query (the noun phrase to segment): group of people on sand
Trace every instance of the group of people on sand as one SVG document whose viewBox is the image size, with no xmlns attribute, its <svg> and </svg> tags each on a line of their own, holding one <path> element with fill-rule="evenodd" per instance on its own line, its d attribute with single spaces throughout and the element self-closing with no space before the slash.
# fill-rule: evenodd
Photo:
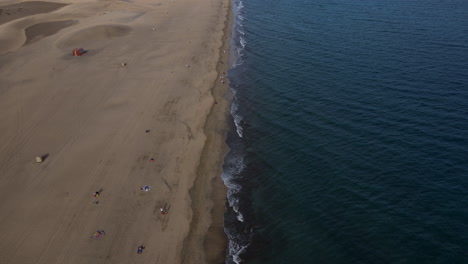
<svg viewBox="0 0 468 264">
<path fill-rule="evenodd" d="M 225 72 L 222 73 L 224 74 L 219 77 L 221 79 L 221 83 L 223 83 L 224 85 L 225 81 L 224 78 L 228 78 L 226 74 L 225 73 Z"/>
<path fill-rule="evenodd" d="M 93 192 L 93 202 L 97 204 L 99 203 L 98 198 L 102 192 L 103 189 L 100 189 L 100 190 Z M 93 234 L 92 238 L 95 239 L 99 239 L 106 234 L 103 230 L 98 230 Z M 163 216 L 164 215 L 168 214 L 169 206 L 168 208 L 167 204 L 160 208 L 160 211 Z M 149 192 L 151 190 L 151 186 L 147 185 L 143 185 L 145 186 L 140 187 L 140 190 L 145 192 Z M 137 254 L 142 254 L 144 249 L 145 249 L 145 246 L 141 245 L 137 247 Z M 144 132 L 148 133 L 152 130 L 147 130 Z M 149 160 L 154 162 L 154 158 Z"/>
<path fill-rule="evenodd" d="M 93 193 L 93 201 L 96 205 L 97 204 L 99 203 L 98 198 L 100 194 L 102 191 L 102 189 L 99 190 Z"/>
</svg>

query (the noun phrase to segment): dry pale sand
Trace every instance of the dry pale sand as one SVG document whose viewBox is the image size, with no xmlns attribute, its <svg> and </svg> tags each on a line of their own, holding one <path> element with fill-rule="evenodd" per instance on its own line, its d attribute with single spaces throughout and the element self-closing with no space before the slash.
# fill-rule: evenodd
<svg viewBox="0 0 468 264">
<path fill-rule="evenodd" d="M 94 1 L 69 0 L 65 1 L 36 2 L 2 1 L 0 17 L 0 263 L 87 263 L 222 263 L 226 244 L 223 227 L 225 189 L 220 179 L 222 158 L 226 149 L 224 142 L 229 96 L 227 85 L 220 82 L 219 76 L 227 67 L 227 55 L 221 51 L 227 50 L 229 29 L 229 0 L 162 0 Z M 85 48 L 89 53 L 80 57 L 71 56 L 73 48 Z M 90 237 L 100 228 L 107 233 L 99 241 Z M 96 205 L 93 201 L 92 192 L 103 189 Z M 35 164 L 35 156 L 48 156 L 43 163 Z M 145 184 L 153 187 L 149 193 L 138 189 Z M 136 254 L 137 247 L 142 244 L 146 247 L 141 255 Z M 164 205 L 170 211 L 163 216 L 159 211 Z"/>
</svg>

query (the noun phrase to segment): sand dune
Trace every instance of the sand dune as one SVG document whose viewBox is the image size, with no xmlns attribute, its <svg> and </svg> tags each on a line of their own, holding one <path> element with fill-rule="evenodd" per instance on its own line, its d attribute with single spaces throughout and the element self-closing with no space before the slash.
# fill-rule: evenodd
<svg viewBox="0 0 468 264">
<path fill-rule="evenodd" d="M 77 23 L 77 21 L 73 20 L 63 20 L 61 21 L 56 21 L 40 23 L 31 26 L 26 28 L 25 30 L 26 40 L 25 45 L 38 41 L 43 38 L 52 35 L 56 33 L 62 29 L 73 25 Z"/>
<path fill-rule="evenodd" d="M 118 24 L 127 24 L 150 12 L 157 12 L 156 8 L 152 7 L 148 9 L 145 4 L 136 4 L 128 2 L 118 1 L 87 1 L 71 0 L 66 3 L 46 2 L 24 2 L 0 7 L 1 10 L 9 10 L 13 5 L 19 11 L 13 15 L 9 15 L 2 11 L 0 17 L 6 22 L 0 25 L 0 55 L 17 50 L 27 42 L 26 30 L 31 31 L 31 27 L 36 32 L 42 32 L 42 38 L 53 34 L 47 34 L 46 30 L 52 31 L 60 25 L 66 25 L 58 21 L 66 21 L 70 20 L 77 21 L 80 26 L 85 27 L 95 27 L 99 24 L 108 25 L 113 25 L 108 29 L 111 36 L 115 30 L 110 28 L 115 26 L 117 21 L 117 27 L 126 27 Z M 106 38 L 106 29 L 96 29 L 96 38 L 101 39 Z M 93 36 L 92 31 L 88 34 L 85 30 L 84 32 L 88 37 Z M 42 30 L 35 30 L 35 27 L 42 27 Z M 53 26 L 52 30 L 45 26 Z M 18 9 L 24 6 L 29 8 Z"/>
<path fill-rule="evenodd" d="M 227 108 L 226 86 L 218 81 L 219 71 L 227 71 L 217 62 L 228 59 L 221 56 L 229 1 L 161 0 L 156 4 L 151 0 L 119 1 L 89 1 L 71 0 L 44 5 L 34 12 L 5 21 L 0 28 L 0 263 L 219 263 L 223 256 L 222 216 L 224 195 L 220 175 Z M 90 53 L 81 57 L 71 57 L 71 51 L 77 47 L 88 49 Z M 107 233 L 99 241 L 90 237 L 100 228 Z M 95 204 L 91 193 L 101 189 L 99 203 Z M 35 164 L 34 157 L 48 155 L 43 163 Z M 146 247 L 142 255 L 136 254 L 137 247 L 143 243 Z M 139 188 L 144 185 L 152 186 L 151 192 L 142 192 Z M 167 216 L 160 213 L 160 207 L 170 208 Z M 206 255 L 214 247 L 218 253 Z"/>
<path fill-rule="evenodd" d="M 63 3 L 58 3 L 39 1 L 30 1 L 28 2 L 24 2 L 5 5 L 0 6 L 0 25 L 18 19 L 25 17 L 30 16 L 37 14 L 46 13 L 56 10 L 67 5 Z"/>
</svg>

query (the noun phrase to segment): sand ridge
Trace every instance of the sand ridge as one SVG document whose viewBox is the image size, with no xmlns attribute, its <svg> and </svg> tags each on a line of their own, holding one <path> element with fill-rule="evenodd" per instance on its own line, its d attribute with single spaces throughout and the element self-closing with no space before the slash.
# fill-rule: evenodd
<svg viewBox="0 0 468 264">
<path fill-rule="evenodd" d="M 51 12 L 67 5 L 63 3 L 58 3 L 39 1 L 29 1 L 17 3 L 11 2 L 10 0 L 11 4 L 5 4 L 0 7 L 0 25 L 15 20 L 32 15 Z"/>
<path fill-rule="evenodd" d="M 31 26 L 26 28 L 25 30 L 26 40 L 24 45 L 26 45 L 37 41 L 41 39 L 42 38 L 52 35 L 56 33 L 62 29 L 73 25 L 77 23 L 77 21 L 73 20 L 63 20 L 61 21 L 56 21 L 40 23 Z"/>
<path fill-rule="evenodd" d="M 175 1 L 84 1 L 66 1 L 67 6 L 53 11 L 19 18 L 0 25 L 0 103 L 0 263 L 155 263 L 204 263 L 204 243 L 192 245 L 191 252 L 199 252 L 195 258 L 185 255 L 184 242 L 191 227 L 193 212 L 212 212 L 210 188 L 205 195 L 191 197 L 190 192 L 199 174 L 208 182 L 219 175 L 221 158 L 211 168 L 199 167 L 207 139 L 207 116 L 215 107 L 212 89 L 218 78 L 217 67 L 229 2 L 225 0 Z M 39 25 L 73 20 L 77 23 L 47 32 Z M 71 57 L 71 52 L 78 44 L 90 52 L 82 57 Z M 40 37 L 26 45 L 26 30 L 32 27 Z M 101 229 L 107 233 L 99 240 L 90 239 L 94 232 Z M 34 156 L 49 154 L 42 164 L 34 164 Z M 198 214 L 199 221 L 211 223 L 211 214 Z M 222 154 L 222 136 L 212 148 Z M 97 204 L 93 203 L 92 193 L 102 188 Z M 145 244 L 144 254 L 136 255 L 137 246 Z M 142 192 L 139 188 L 144 185 L 152 186 L 151 192 Z M 161 215 L 159 208 L 169 207 L 168 215 Z M 203 241 L 204 234 L 200 233 L 193 241 Z M 220 118 L 217 125 L 225 124 Z"/>
<path fill-rule="evenodd" d="M 18 4 L 14 4 L 15 7 L 21 4 L 21 6 L 29 6 L 38 7 L 35 9 L 29 8 L 30 12 L 24 12 L 20 13 L 16 16 L 11 16 L 11 19 L 6 23 L 0 24 L 0 55 L 17 50 L 24 45 L 28 41 L 25 33 L 26 29 L 45 23 L 58 23 L 61 21 L 71 20 L 78 21 L 77 26 L 87 27 L 88 26 L 92 27 L 99 23 L 106 24 L 115 24 L 132 22 L 144 14 L 152 12 L 161 12 L 160 8 L 144 5 L 137 5 L 129 2 L 117 1 L 86 1 L 70 0 L 67 2 L 62 1 L 58 2 L 26 2 Z M 3 10 L 12 5 L 0 7 Z M 8 15 L 1 13 L 0 17 L 4 17 Z"/>
</svg>

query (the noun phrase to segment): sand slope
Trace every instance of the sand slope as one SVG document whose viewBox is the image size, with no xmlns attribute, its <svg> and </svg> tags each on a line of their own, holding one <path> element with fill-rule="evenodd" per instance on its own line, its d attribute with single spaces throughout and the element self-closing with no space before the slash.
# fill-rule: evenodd
<svg viewBox="0 0 468 264">
<path fill-rule="evenodd" d="M 56 10 L 66 5 L 65 3 L 59 3 L 39 1 L 30 1 L 20 2 L 16 3 L 12 1 L 7 1 L 1 4 L 0 11 L 0 25 L 12 21 L 25 17 L 37 14 L 46 13 Z M 10 4 L 7 3 L 10 2 Z"/>
<path fill-rule="evenodd" d="M 204 132 L 207 117 L 214 105 L 211 89 L 217 81 L 216 67 L 219 57 L 228 2 L 208 0 L 152 1 L 66 1 L 67 6 L 48 10 L 53 12 L 23 16 L 0 25 L 0 97 L 0 263 L 182 263 L 204 263 L 203 243 L 196 257 L 183 256 L 185 240 L 190 229 L 193 210 L 211 212 L 211 193 L 197 197 L 197 207 L 193 208 L 189 191 L 200 173 L 215 176 L 219 171 L 219 162 L 212 168 L 199 171 L 198 166 L 207 138 Z M 79 46 L 90 51 L 84 57 L 71 57 L 71 51 Z M 100 241 L 90 237 L 99 229 L 105 230 L 106 234 Z M 103 188 L 98 204 L 93 203 L 92 192 Z M 49 154 L 44 163 L 34 164 L 34 156 Z M 161 215 L 158 209 L 165 205 L 169 207 L 169 215 Z M 140 192 L 139 187 L 146 184 L 153 187 L 150 192 Z M 147 246 L 142 255 L 136 255 L 136 249 L 141 244 Z M 51 29 L 42 25 L 55 22 L 58 27 Z M 60 21 L 77 21 L 64 28 Z M 210 213 L 200 221 L 211 222 Z M 212 148 L 222 151 L 219 144 Z"/>
<path fill-rule="evenodd" d="M 62 20 L 60 21 L 56 21 L 40 23 L 30 26 L 25 29 L 26 41 L 24 45 L 25 45 L 38 41 L 43 38 L 48 36 L 53 35 L 62 29 L 76 24 L 78 22 L 74 20 Z"/>
</svg>

